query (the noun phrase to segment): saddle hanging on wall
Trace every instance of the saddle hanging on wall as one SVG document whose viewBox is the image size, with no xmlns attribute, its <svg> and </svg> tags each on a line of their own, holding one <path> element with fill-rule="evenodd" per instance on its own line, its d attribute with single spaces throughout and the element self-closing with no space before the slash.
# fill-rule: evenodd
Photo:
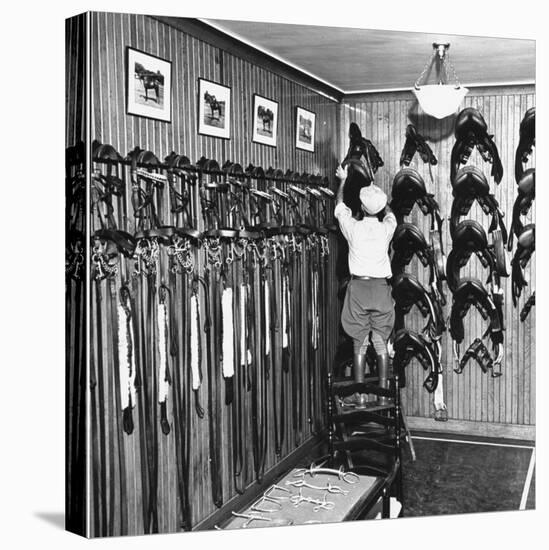
<svg viewBox="0 0 549 550">
<path fill-rule="evenodd" d="M 524 165 L 528 162 L 529 158 L 532 153 L 532 149 L 535 145 L 535 106 L 527 110 L 520 125 L 519 134 L 519 143 L 516 150 L 515 161 L 515 179 L 518 185 L 523 175 L 524 171 Z"/>
<path fill-rule="evenodd" d="M 478 257 L 483 267 L 489 269 L 489 279 L 495 278 L 499 287 L 499 276 L 507 276 L 507 267 L 505 262 L 501 262 L 501 256 L 497 256 L 494 250 L 494 246 L 488 244 L 488 240 L 484 230 L 478 222 L 474 220 L 467 219 L 460 222 L 457 226 L 454 233 L 453 247 L 448 256 L 446 269 L 447 275 L 447 284 L 451 291 L 454 292 L 459 282 L 459 275 L 460 271 L 468 262 L 473 253 Z M 501 242 L 498 246 L 503 246 Z"/>
<path fill-rule="evenodd" d="M 438 161 L 431 148 L 427 143 L 424 137 L 416 131 L 417 130 L 413 124 L 409 124 L 406 129 L 405 137 L 406 136 L 405 144 L 401 153 L 400 162 L 400 167 L 409 166 L 416 152 L 419 154 L 423 162 L 432 165 L 436 165 Z"/>
<path fill-rule="evenodd" d="M 497 147 L 493 139 L 493 135 L 489 135 L 486 122 L 479 111 L 471 106 L 462 110 L 458 115 L 455 122 L 455 133 L 456 141 L 452 149 L 451 156 L 451 181 L 453 182 L 459 168 L 460 164 L 466 164 L 474 148 L 476 147 L 484 161 L 492 164 L 491 174 L 497 184 L 501 182 L 503 175 L 503 168 Z"/>
<path fill-rule="evenodd" d="M 359 194 L 362 187 L 370 185 L 374 180 L 374 176 L 378 169 L 384 165 L 383 161 L 379 153 L 371 141 L 363 137 L 361 132 L 357 124 L 352 122 L 349 127 L 349 134 L 350 144 L 346 155 L 342 163 L 342 167 L 348 167 L 348 176 L 344 192 L 344 201 L 354 213 L 360 211 L 360 205 Z"/>
<path fill-rule="evenodd" d="M 489 193 L 489 187 L 485 176 L 476 166 L 466 166 L 459 170 L 453 182 L 453 191 L 454 199 L 452 203 L 450 218 L 450 234 L 453 241 L 456 228 L 459 222 L 459 218 L 468 214 L 474 201 L 477 201 L 485 214 L 493 216 L 489 229 L 490 234 L 500 227 L 503 243 L 507 244 L 507 230 L 503 220 L 503 214 L 499 208 L 499 204 L 493 195 Z"/>
<path fill-rule="evenodd" d="M 432 346 L 424 337 L 410 330 L 405 329 L 401 329 L 396 332 L 393 343 L 394 354 L 393 361 L 393 370 L 397 371 L 401 379 L 405 380 L 405 369 L 413 358 L 417 358 L 425 371 L 430 371 L 423 384 L 426 390 L 430 393 L 434 392 L 438 385 L 439 374 L 441 373 L 440 363 Z"/>
<path fill-rule="evenodd" d="M 518 194 L 513 206 L 512 220 L 509 237 L 508 246 L 508 250 L 512 251 L 514 236 L 518 237 L 522 232 L 524 228 L 524 224 L 522 223 L 521 216 L 527 216 L 535 198 L 535 169 L 531 168 L 524 172 L 518 184 Z"/>
<path fill-rule="evenodd" d="M 393 236 L 392 245 L 393 251 L 393 255 L 391 263 L 392 273 L 395 274 L 402 272 L 412 259 L 415 254 L 424 267 L 429 267 L 432 256 L 432 252 L 424 236 L 421 232 L 418 227 L 410 223 L 403 223 L 398 225 Z"/>
<path fill-rule="evenodd" d="M 483 336 L 489 335 L 496 354 L 493 365 L 499 367 L 503 358 L 503 334 L 504 330 L 503 315 L 500 301 L 494 299 L 481 282 L 473 278 L 463 278 L 458 285 L 454 293 L 450 317 L 450 334 L 453 340 L 454 353 L 456 362 L 459 366 L 461 359 L 459 355 L 459 346 L 464 340 L 464 319 L 472 305 L 478 310 L 484 320 L 489 320 L 489 325 Z M 492 376 L 500 376 L 499 373 Z"/>
<path fill-rule="evenodd" d="M 532 255 L 535 250 L 535 224 L 528 224 L 517 238 L 517 247 L 511 263 L 512 267 L 512 290 L 513 304 L 516 306 L 523 289 L 528 284 L 524 276 L 523 270 L 529 262 Z"/>
<path fill-rule="evenodd" d="M 445 329 L 445 325 L 441 309 L 437 306 L 437 302 L 417 278 L 413 275 L 405 273 L 396 276 L 393 282 L 392 296 L 395 301 L 395 307 L 397 318 L 395 322 L 395 327 L 398 330 L 404 327 L 404 317 L 411 309 L 415 304 L 424 318 L 428 319 L 427 324 L 422 332 L 428 333 L 430 340 L 438 340 Z"/>
</svg>

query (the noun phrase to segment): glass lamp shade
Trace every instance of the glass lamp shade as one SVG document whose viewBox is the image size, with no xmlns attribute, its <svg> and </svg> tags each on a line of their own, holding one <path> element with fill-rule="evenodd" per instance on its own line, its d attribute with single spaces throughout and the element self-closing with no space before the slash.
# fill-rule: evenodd
<svg viewBox="0 0 549 550">
<path fill-rule="evenodd" d="M 438 119 L 442 119 L 456 112 L 465 95 L 468 93 L 468 89 L 462 86 L 456 89 L 455 85 L 448 85 L 437 84 L 433 85 L 425 85 L 412 89 L 421 107 L 425 113 Z"/>
</svg>

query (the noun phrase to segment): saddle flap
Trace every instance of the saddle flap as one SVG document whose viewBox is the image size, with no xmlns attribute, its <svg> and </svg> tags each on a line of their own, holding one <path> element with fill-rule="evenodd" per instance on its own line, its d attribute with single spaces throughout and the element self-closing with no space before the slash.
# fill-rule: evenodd
<svg viewBox="0 0 549 550">
<path fill-rule="evenodd" d="M 434 356 L 429 344 L 422 336 L 408 329 L 401 329 L 396 333 L 393 345 L 395 355 L 393 361 L 394 368 L 401 370 L 405 368 L 412 358 L 416 357 L 424 370 L 431 370 L 431 372 L 436 372 L 436 368 Z"/>
<path fill-rule="evenodd" d="M 409 312 L 414 304 L 416 305 L 425 318 L 430 313 L 430 309 L 428 301 L 428 293 L 419 280 L 412 275 L 404 273 L 396 277 L 393 284 L 392 294 L 398 308 L 405 313 Z"/>
<path fill-rule="evenodd" d="M 416 225 L 409 223 L 403 223 L 398 225 L 393 236 L 392 247 L 398 259 L 406 265 L 409 263 L 414 253 L 416 253 L 421 262 L 424 266 L 428 266 L 428 253 L 429 247 L 423 235 Z"/>
</svg>

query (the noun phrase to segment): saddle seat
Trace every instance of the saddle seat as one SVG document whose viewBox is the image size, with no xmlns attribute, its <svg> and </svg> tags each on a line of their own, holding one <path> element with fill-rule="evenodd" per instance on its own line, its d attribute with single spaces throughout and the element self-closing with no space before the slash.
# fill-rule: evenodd
<svg viewBox="0 0 549 550">
<path fill-rule="evenodd" d="M 459 169 L 452 183 L 454 197 L 483 197 L 488 195 L 490 190 L 486 177 L 480 169 L 470 164 Z"/>
</svg>

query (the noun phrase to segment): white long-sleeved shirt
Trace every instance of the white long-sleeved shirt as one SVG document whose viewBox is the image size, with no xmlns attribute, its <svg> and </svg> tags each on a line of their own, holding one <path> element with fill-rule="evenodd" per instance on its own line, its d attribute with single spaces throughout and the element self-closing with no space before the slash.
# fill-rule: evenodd
<svg viewBox="0 0 549 550">
<path fill-rule="evenodd" d="M 336 205 L 334 214 L 338 221 L 342 232 L 348 242 L 349 248 L 348 262 L 351 275 L 385 278 L 392 276 L 388 248 L 397 224 L 396 218 L 393 213 L 388 213 L 381 222 L 375 217 L 366 217 L 359 221 L 353 218 L 351 210 L 342 202 Z"/>
</svg>

